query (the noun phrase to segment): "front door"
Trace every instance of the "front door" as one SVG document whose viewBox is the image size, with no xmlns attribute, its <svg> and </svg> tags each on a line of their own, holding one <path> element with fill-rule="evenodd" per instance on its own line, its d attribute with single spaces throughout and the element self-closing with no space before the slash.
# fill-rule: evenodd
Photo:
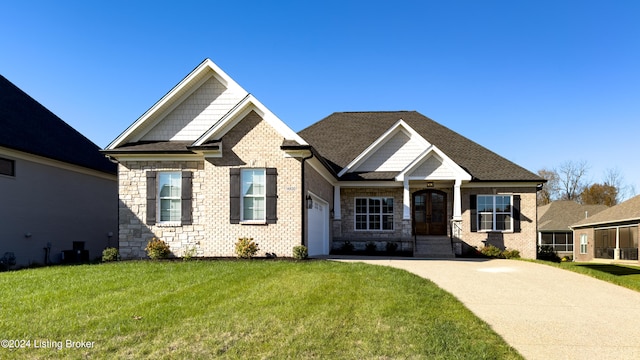
<svg viewBox="0 0 640 360">
<path fill-rule="evenodd" d="M 446 193 L 436 190 L 423 190 L 413 194 L 412 208 L 414 233 L 417 235 L 447 235 L 447 224 L 446 203 L 447 205 Z"/>
</svg>

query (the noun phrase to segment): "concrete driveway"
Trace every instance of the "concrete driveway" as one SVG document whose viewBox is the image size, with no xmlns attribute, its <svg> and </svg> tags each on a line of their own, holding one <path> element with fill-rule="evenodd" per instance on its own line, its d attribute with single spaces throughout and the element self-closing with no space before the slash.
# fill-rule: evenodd
<svg viewBox="0 0 640 360">
<path fill-rule="evenodd" d="M 438 260 L 361 258 L 363 259 L 338 259 L 342 261 L 358 261 L 379 265 L 390 266 L 406 270 L 428 279 L 455 296 L 469 309 L 486 322 L 512 346 L 528 359 L 640 359 L 640 293 L 582 275 L 540 264 L 510 260 Z"/>
</svg>

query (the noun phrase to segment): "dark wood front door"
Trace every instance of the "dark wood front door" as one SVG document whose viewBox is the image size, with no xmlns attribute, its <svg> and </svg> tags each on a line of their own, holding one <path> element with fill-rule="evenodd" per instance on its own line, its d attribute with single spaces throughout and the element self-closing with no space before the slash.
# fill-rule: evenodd
<svg viewBox="0 0 640 360">
<path fill-rule="evenodd" d="M 446 206 L 447 202 L 446 193 L 436 190 L 424 190 L 413 193 L 412 205 L 413 223 L 414 231 L 416 235 L 447 235 L 447 219 Z"/>
</svg>

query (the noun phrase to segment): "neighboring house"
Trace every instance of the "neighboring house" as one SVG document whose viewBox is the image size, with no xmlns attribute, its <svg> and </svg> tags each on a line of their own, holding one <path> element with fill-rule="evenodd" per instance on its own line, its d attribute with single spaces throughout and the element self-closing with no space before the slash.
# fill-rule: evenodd
<svg viewBox="0 0 640 360">
<path fill-rule="evenodd" d="M 638 261 L 640 217 L 640 195 L 626 201 L 573 224 L 572 226 L 574 241 L 574 260 L 579 261 L 602 260 L 623 260 Z"/>
<path fill-rule="evenodd" d="M 573 201 L 565 200 L 567 201 L 555 201 L 543 206 L 538 207 L 538 245 L 551 247 L 560 257 L 567 256 L 573 256 L 574 247 L 573 232 L 570 227 L 573 224 L 596 214 L 609 208 L 604 205 L 583 205 Z"/>
<path fill-rule="evenodd" d="M 199 256 L 234 256 L 234 243 L 241 237 L 254 237 L 262 253 L 291 256 L 293 247 L 300 244 L 308 245 L 310 255 L 325 255 L 348 241 L 360 248 L 369 242 L 384 250 L 387 242 L 398 244 L 400 249 L 426 256 L 453 256 L 452 247 L 458 254 L 488 244 L 520 250 L 524 257 L 534 258 L 536 254 L 536 191 L 545 180 L 416 112 L 373 112 L 335 113 L 299 133 L 293 131 L 211 61 L 207 59 L 195 69 L 110 144 L 103 152 L 119 162 L 120 226 L 120 251 L 124 258 L 145 257 L 144 247 L 150 238 L 158 237 L 166 241 L 177 256 L 195 250 Z"/>
<path fill-rule="evenodd" d="M 0 75 L 0 199 L 0 216 L 2 223 L 0 234 L 0 261 L 20 266 L 61 262 L 64 250 L 67 256 L 66 261 L 84 260 L 100 257 L 103 249 L 108 245 L 117 246 L 117 188 L 116 165 L 106 159 L 98 147 L 5 78 Z"/>
</svg>

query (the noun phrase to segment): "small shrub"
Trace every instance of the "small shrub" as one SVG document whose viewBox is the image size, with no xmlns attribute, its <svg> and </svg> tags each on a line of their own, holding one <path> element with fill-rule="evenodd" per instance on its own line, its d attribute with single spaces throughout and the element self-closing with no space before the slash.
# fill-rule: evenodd
<svg viewBox="0 0 640 360">
<path fill-rule="evenodd" d="M 163 259 L 168 258 L 171 252 L 169 246 L 163 241 L 159 239 L 154 237 L 148 243 L 145 249 L 149 258 L 154 260 L 159 259 Z"/>
<path fill-rule="evenodd" d="M 481 253 L 485 256 L 492 258 L 501 258 L 502 256 L 502 252 L 500 249 L 493 245 L 488 245 L 481 249 Z"/>
<path fill-rule="evenodd" d="M 302 245 L 298 245 L 293 248 L 293 258 L 297 260 L 303 260 L 308 258 L 308 250 L 306 246 Z"/>
<path fill-rule="evenodd" d="M 508 259 L 516 259 L 520 258 L 520 254 L 518 250 L 514 249 L 510 250 L 504 250 L 501 255 L 502 255 L 503 258 Z"/>
<path fill-rule="evenodd" d="M 249 259 L 255 256 L 259 249 L 258 244 L 253 241 L 253 238 L 249 238 L 243 237 L 238 240 L 235 245 L 235 251 L 238 258 Z"/>
<path fill-rule="evenodd" d="M 355 248 L 353 244 L 349 241 L 345 241 L 342 245 L 340 249 L 340 252 L 343 254 L 351 254 L 353 253 Z"/>
<path fill-rule="evenodd" d="M 537 255 L 537 259 L 547 261 L 558 262 L 562 261 L 561 260 L 551 246 L 539 246 L 538 248 Z"/>
<path fill-rule="evenodd" d="M 562 256 L 561 262 L 571 262 L 573 261 L 572 256 L 564 256 L 563 258 Z"/>
<path fill-rule="evenodd" d="M 112 247 L 108 247 L 103 250 L 102 255 L 102 261 L 105 262 L 110 262 L 119 260 L 119 252 L 117 248 Z"/>
<path fill-rule="evenodd" d="M 386 242 L 385 249 L 387 254 L 391 254 L 395 253 L 398 247 L 398 244 L 394 242 Z"/>
<path fill-rule="evenodd" d="M 365 244 L 365 253 L 369 254 L 373 254 L 376 252 L 377 248 L 376 242 L 370 241 Z"/>
</svg>

